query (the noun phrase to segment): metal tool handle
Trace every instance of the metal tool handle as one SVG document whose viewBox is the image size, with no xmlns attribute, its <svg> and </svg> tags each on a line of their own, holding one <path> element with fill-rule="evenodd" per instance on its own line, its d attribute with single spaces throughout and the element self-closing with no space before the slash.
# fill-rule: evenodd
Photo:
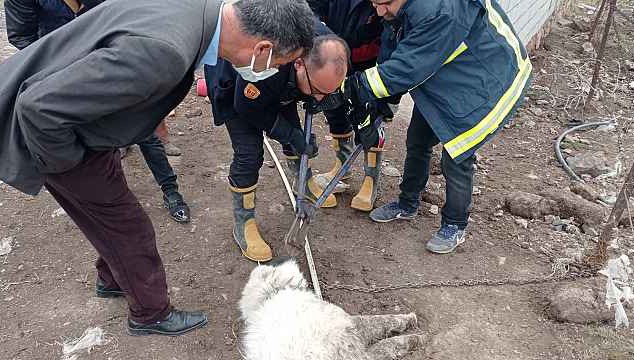
<svg viewBox="0 0 634 360">
<path fill-rule="evenodd" d="M 305 216 L 303 202 L 305 201 L 308 165 L 309 155 L 305 152 L 301 154 L 299 171 L 298 188 L 296 200 L 296 211 L 297 215 L 304 219 Z M 310 147 L 310 142 L 312 130 L 312 124 L 313 114 L 306 109 L 305 114 L 304 130 L 305 136 L 306 148 Z"/>
<path fill-rule="evenodd" d="M 317 209 L 321 207 L 327 198 L 334 190 L 334 189 L 343 176 L 347 173 L 354 162 L 363 149 L 363 145 L 357 144 L 352 154 L 348 157 L 339 170 L 331 180 L 323 191 L 321 195 L 317 200 L 314 205 Z M 372 126 L 376 129 L 383 123 L 384 117 L 379 115 Z"/>
</svg>

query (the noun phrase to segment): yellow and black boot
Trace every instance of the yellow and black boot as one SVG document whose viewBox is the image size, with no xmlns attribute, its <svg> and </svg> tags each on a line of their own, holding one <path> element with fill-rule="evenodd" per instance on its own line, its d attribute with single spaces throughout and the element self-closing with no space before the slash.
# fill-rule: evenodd
<svg viewBox="0 0 634 360">
<path fill-rule="evenodd" d="M 256 186 L 245 188 L 238 188 L 230 186 L 233 198 L 234 216 L 234 224 L 233 235 L 244 256 L 253 261 L 264 262 L 268 261 L 272 259 L 272 253 L 271 249 L 261 236 L 256 223 L 255 216 L 255 194 Z"/>
<path fill-rule="evenodd" d="M 365 176 L 358 194 L 352 199 L 351 206 L 352 208 L 363 211 L 372 211 L 377 196 L 380 183 L 380 179 L 381 173 L 380 168 L 383 155 L 383 148 L 371 148 L 364 153 L 364 168 Z"/>
<path fill-rule="evenodd" d="M 323 192 L 322 188 L 317 183 L 312 175 L 312 171 L 309 165 L 307 172 L 307 181 L 306 196 L 311 202 L 315 202 Z M 287 154 L 286 159 L 287 166 L 293 179 L 293 191 L 297 192 L 299 170 L 300 164 L 300 157 L 296 156 L 288 156 Z M 326 199 L 321 208 L 329 208 L 336 207 L 337 203 L 337 200 L 334 194 L 330 194 Z"/>
<path fill-rule="evenodd" d="M 353 133 L 351 132 L 347 134 L 331 134 L 332 138 L 332 147 L 335 152 L 336 158 L 332 169 L 327 173 L 315 175 L 314 178 L 318 185 L 323 189 L 327 186 L 341 168 L 343 164 L 354 151 L 354 146 Z M 347 184 L 339 183 L 335 188 L 334 193 L 339 193 L 343 192 L 348 188 Z M 341 181 L 348 179 L 351 175 L 349 171 L 342 177 Z"/>
</svg>

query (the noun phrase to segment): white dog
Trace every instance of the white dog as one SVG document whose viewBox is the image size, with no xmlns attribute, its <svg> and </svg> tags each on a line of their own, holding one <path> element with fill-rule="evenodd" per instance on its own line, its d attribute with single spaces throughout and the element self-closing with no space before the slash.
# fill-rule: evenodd
<svg viewBox="0 0 634 360">
<path fill-rule="evenodd" d="M 417 325 L 416 314 L 367 316 L 351 316 L 338 306 L 318 299 L 309 288 L 295 260 L 286 260 L 280 263 L 258 266 L 253 270 L 243 291 L 239 306 L 245 324 L 245 328 L 241 351 L 245 359 L 250 360 L 384 360 L 397 359 L 423 345 L 426 337 L 419 334 L 390 337 L 395 334 L 400 334 Z"/>
</svg>

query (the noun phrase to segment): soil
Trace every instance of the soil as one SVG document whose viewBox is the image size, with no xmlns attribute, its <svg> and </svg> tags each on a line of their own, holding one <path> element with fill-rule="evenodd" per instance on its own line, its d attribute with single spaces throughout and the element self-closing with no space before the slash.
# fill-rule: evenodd
<svg viewBox="0 0 634 360">
<path fill-rule="evenodd" d="M 182 337 L 131 337 L 125 334 L 126 301 L 94 298 L 94 250 L 66 215 L 52 216 L 59 207 L 47 192 L 32 198 L 0 183 L 0 238 L 14 237 L 14 249 L 0 260 L 0 359 L 59 359 L 63 342 L 80 336 L 87 327 L 101 326 L 110 342 L 79 358 L 92 359 L 238 359 L 239 325 L 237 302 L 253 264 L 241 256 L 232 238 L 232 210 L 226 179 L 232 153 L 226 129 L 212 126 L 209 104 L 193 92 L 176 110 L 176 116 L 168 119 L 172 142 L 183 150 L 183 156 L 171 158 L 179 177 L 180 187 L 193 212 L 192 224 L 180 225 L 170 220 L 162 206 L 161 193 L 137 149 L 123 160 L 129 184 L 154 222 L 159 250 L 165 263 L 172 301 L 179 308 L 206 310 L 210 316 L 209 326 Z M 597 238 L 558 231 L 543 219 L 530 220 L 526 229 L 502 208 L 507 194 L 515 190 L 537 193 L 544 191 L 567 191 L 570 179 L 558 164 L 553 151 L 553 140 L 575 119 L 617 119 L 617 128 L 578 134 L 583 141 L 573 141 L 570 152 L 603 151 L 611 161 L 621 160 L 624 170 L 632 166 L 632 123 L 634 71 L 627 71 L 624 59 L 634 60 L 634 24 L 617 16 L 620 45 L 614 33 L 610 36 L 604 66 L 602 95 L 583 114 L 575 107 L 591 77 L 591 62 L 580 46 L 588 36 L 572 25 L 555 24 L 542 49 L 533 54 L 534 85 L 514 122 L 504 128 L 479 154 L 476 184 L 480 192 L 474 200 L 467 240 L 454 254 L 440 256 L 424 251 L 424 243 L 439 226 L 440 216 L 429 213 L 430 204 L 423 203 L 418 216 L 411 222 L 373 224 L 366 214 L 348 208 L 354 191 L 360 184 L 361 165 L 357 164 L 350 191 L 338 197 L 339 207 L 321 212 L 311 226 L 309 234 L 320 279 L 328 284 L 350 284 L 364 287 L 430 280 L 522 278 L 550 274 L 553 259 L 566 257 L 566 249 L 592 250 Z M 408 289 L 371 294 L 339 290 L 324 290 L 325 299 L 341 306 L 350 313 L 374 314 L 416 312 L 432 338 L 429 344 L 406 359 L 634 359 L 634 338 L 631 330 L 615 330 L 612 323 L 579 325 L 554 322 L 548 318 L 546 298 L 558 284 L 546 284 L 519 286 Z M 277 254 L 283 253 L 283 238 L 293 219 L 292 209 L 275 169 L 263 166 L 258 191 L 258 217 L 261 230 Z M 402 170 L 405 136 L 412 104 L 406 97 L 397 118 L 388 126 L 390 139 L 385 156 L 389 164 Z M 327 148 L 327 127 L 320 117 L 316 124 L 323 150 L 314 168 L 326 172 L 334 156 Z M 630 229 L 620 229 L 612 249 L 614 254 L 632 252 L 634 240 Z M 588 182 L 605 195 L 619 190 L 624 176 L 600 180 L 588 178 Z M 398 196 L 399 178 L 385 176 L 378 206 Z M 0 17 L 0 55 L 5 59 L 13 50 L 6 42 L 3 13 Z M 443 176 L 433 175 L 428 186 L 434 191 L 443 191 Z M 582 24 L 592 16 L 576 6 L 572 19 Z M 621 1 L 619 6 L 630 15 L 633 5 Z M 201 109 L 203 115 L 189 119 L 184 114 Z"/>
</svg>

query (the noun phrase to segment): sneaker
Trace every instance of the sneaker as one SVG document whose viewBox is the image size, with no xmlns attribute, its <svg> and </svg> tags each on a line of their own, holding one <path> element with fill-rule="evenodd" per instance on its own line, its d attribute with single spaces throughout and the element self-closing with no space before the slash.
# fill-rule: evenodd
<svg viewBox="0 0 634 360">
<path fill-rule="evenodd" d="M 163 198 L 164 202 L 164 207 L 168 210 L 170 217 L 174 220 L 179 223 L 186 223 L 190 222 L 190 210 L 188 206 L 184 200 L 181 194 L 177 192 L 173 192 L 168 194 L 164 194 Z"/>
<path fill-rule="evenodd" d="M 442 225 L 442 227 L 433 235 L 431 239 L 426 245 L 427 250 L 434 253 L 441 254 L 445 254 L 453 252 L 457 247 L 465 241 L 465 230 L 461 230 L 455 225 Z"/>
<path fill-rule="evenodd" d="M 373 210 L 370 214 L 371 219 L 376 222 L 384 223 L 399 219 L 406 220 L 410 220 L 414 218 L 417 212 L 416 210 L 412 211 L 405 210 L 399 206 L 398 200 L 386 204 Z"/>
</svg>

